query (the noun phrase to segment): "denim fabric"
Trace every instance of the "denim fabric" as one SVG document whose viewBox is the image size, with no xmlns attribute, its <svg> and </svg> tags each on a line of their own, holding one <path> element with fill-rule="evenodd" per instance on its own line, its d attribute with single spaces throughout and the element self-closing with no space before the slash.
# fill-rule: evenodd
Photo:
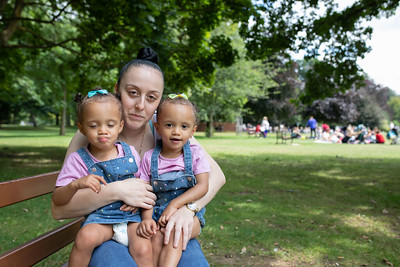
<svg viewBox="0 0 400 267">
<path fill-rule="evenodd" d="M 88 267 L 98 267 L 102 266 L 113 267 L 136 267 L 137 265 L 131 256 L 127 247 L 120 244 L 114 241 L 110 240 L 97 247 L 94 251 L 90 262 Z M 195 239 L 193 239 L 188 242 L 187 248 L 182 254 L 178 267 L 208 267 L 209 265 L 202 251 L 199 242 Z"/>
<path fill-rule="evenodd" d="M 191 149 L 190 148 L 190 142 L 188 141 L 183 147 L 184 165 L 186 170 L 182 171 L 176 171 L 164 173 L 159 176 L 158 169 L 158 160 L 162 147 L 162 143 L 158 142 L 152 153 L 151 162 L 151 182 L 154 192 L 157 197 L 156 203 L 153 210 L 153 220 L 158 221 L 161 215 L 171 201 L 182 194 L 197 183 L 196 179 L 193 173 Z M 203 228 L 205 224 L 204 212 L 205 214 L 205 207 L 196 214 Z"/>
<path fill-rule="evenodd" d="M 78 153 L 88 168 L 89 173 L 98 175 L 104 177 L 107 183 L 110 183 L 118 180 L 122 180 L 130 178 L 134 178 L 134 174 L 139 170 L 129 145 L 123 142 L 120 142 L 124 151 L 125 156 L 107 161 L 104 161 L 95 163 L 84 148 L 79 149 Z M 110 224 L 114 224 L 122 222 L 141 222 L 141 217 L 139 211 L 133 214 L 129 211 L 122 211 L 118 209 L 124 204 L 122 201 L 117 201 L 100 208 L 89 214 L 82 226 L 91 223 Z"/>
</svg>

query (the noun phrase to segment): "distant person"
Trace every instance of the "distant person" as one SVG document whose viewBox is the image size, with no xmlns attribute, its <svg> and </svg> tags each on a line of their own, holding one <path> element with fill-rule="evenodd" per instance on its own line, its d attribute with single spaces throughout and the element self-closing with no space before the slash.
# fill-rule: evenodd
<svg viewBox="0 0 400 267">
<path fill-rule="evenodd" d="M 262 135 L 263 133 L 263 137 L 266 138 L 267 136 L 270 125 L 268 121 L 268 120 L 267 116 L 264 116 L 261 124 L 261 130 L 260 128 Z"/>
<path fill-rule="evenodd" d="M 261 125 L 259 124 L 258 123 L 255 129 L 255 137 L 259 137 L 261 132 Z"/>
<path fill-rule="evenodd" d="M 313 116 L 310 116 L 310 118 L 305 126 L 310 128 L 310 137 L 311 139 L 315 139 L 316 137 L 316 129 L 318 124 L 317 123 L 317 122 Z"/>
<path fill-rule="evenodd" d="M 375 135 L 376 139 L 376 143 L 380 144 L 384 144 L 385 143 L 385 139 L 381 132 L 378 130 L 377 130 Z"/>
<path fill-rule="evenodd" d="M 164 244 L 164 231 L 156 231 L 156 229 L 165 228 L 171 216 L 180 208 L 186 206 L 197 215 L 194 220 L 191 238 L 196 238 L 205 224 L 204 217 L 205 208 L 199 211 L 194 203 L 205 195 L 208 191 L 208 183 L 210 166 L 200 146 L 195 144 L 190 144 L 189 140 L 197 130 L 196 121 L 197 111 L 195 106 L 188 100 L 185 94 L 172 94 L 161 102 L 157 110 L 157 121 L 154 125 L 161 138 L 155 148 L 145 153 L 140 170 L 141 179 L 151 182 L 157 198 L 154 208 L 142 211 L 142 221 L 138 228 L 138 232 L 141 237 L 151 239 L 153 246 L 153 266 L 177 266 L 181 257 L 183 245 L 181 240 L 177 247 L 174 247 L 172 239 L 168 244 Z"/>
<path fill-rule="evenodd" d="M 80 132 L 87 137 L 89 144 L 70 155 L 66 160 L 57 179 L 56 187 L 51 198 L 56 205 L 64 205 L 68 203 L 79 189 L 89 188 L 96 193 L 100 192 L 103 185 L 117 181 L 135 177 L 140 161 L 140 156 L 134 147 L 120 141 L 116 142 L 124 126 L 122 104 L 117 97 L 103 89 L 97 89 L 88 93 L 83 99 L 79 93 L 76 98 L 78 102 L 78 127 Z M 94 249 L 110 239 L 120 231 L 122 222 L 122 233 L 128 233 L 129 242 L 116 239 L 129 247 L 130 254 L 140 266 L 152 266 L 152 253 L 150 240 L 139 236 L 136 231 L 141 219 L 140 212 L 133 212 L 136 208 L 125 205 L 125 209 L 121 208 L 125 204 L 121 201 L 116 201 L 94 211 L 88 215 L 76 237 L 75 242 L 70 255 L 69 266 L 88 266 Z"/>
</svg>

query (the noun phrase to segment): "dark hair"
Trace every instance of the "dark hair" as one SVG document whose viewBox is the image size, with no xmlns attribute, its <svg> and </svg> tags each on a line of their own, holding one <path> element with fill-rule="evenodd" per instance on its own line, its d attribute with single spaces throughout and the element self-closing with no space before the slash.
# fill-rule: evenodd
<svg viewBox="0 0 400 267">
<path fill-rule="evenodd" d="M 181 97 L 177 97 L 173 99 L 169 97 L 167 97 L 161 101 L 157 109 L 157 116 L 159 117 L 162 112 L 164 107 L 167 103 L 176 104 L 187 105 L 191 107 L 192 108 L 195 119 L 195 125 L 199 124 L 198 123 L 198 111 L 197 107 L 193 103 L 186 99 Z"/>
<path fill-rule="evenodd" d="M 90 97 L 87 95 L 83 97 L 81 93 L 77 93 L 74 98 L 74 101 L 78 103 L 77 106 L 77 116 L 78 122 L 82 124 L 83 122 L 83 114 L 86 107 L 89 103 L 94 103 L 92 102 L 101 103 L 112 102 L 116 103 L 120 112 L 120 116 L 122 121 L 123 119 L 123 113 L 121 101 L 118 98 L 118 97 L 113 94 L 109 93 L 105 94 L 98 93 Z M 97 87 L 92 90 L 101 90 L 102 88 L 101 87 Z"/>
<path fill-rule="evenodd" d="M 159 71 L 162 75 L 163 79 L 165 78 L 161 69 L 158 65 L 159 59 L 157 55 L 153 49 L 151 48 L 141 48 L 138 53 L 136 59 L 133 60 L 128 63 L 121 69 L 117 83 L 118 87 L 123 77 L 128 71 L 131 67 L 134 67 L 147 66 Z"/>
</svg>

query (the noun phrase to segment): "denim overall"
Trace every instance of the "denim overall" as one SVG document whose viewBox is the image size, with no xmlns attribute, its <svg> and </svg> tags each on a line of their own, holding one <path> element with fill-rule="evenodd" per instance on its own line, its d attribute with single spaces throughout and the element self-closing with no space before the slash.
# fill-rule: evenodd
<svg viewBox="0 0 400 267">
<path fill-rule="evenodd" d="M 156 203 L 153 210 L 153 220 L 158 221 L 161 215 L 166 208 L 170 201 L 182 194 L 197 183 L 196 179 L 193 173 L 192 166 L 192 158 L 189 140 L 183 147 L 184 163 L 185 167 L 185 171 L 175 171 L 169 172 L 159 175 L 158 172 L 158 160 L 162 147 L 162 143 L 158 142 L 152 154 L 151 161 L 151 182 L 154 192 L 157 197 Z M 204 217 L 205 207 L 195 214 L 200 219 L 201 227 L 204 227 L 205 221 Z"/>
<path fill-rule="evenodd" d="M 119 142 L 122 146 L 125 156 L 107 161 L 95 163 L 84 148 L 82 148 L 77 151 L 80 156 L 88 168 L 89 173 L 101 176 L 109 183 L 130 178 L 134 178 L 134 174 L 139 170 L 129 145 L 123 142 Z M 109 224 L 115 224 L 123 222 L 141 222 L 141 217 L 139 211 L 133 214 L 130 210 L 125 212 L 118 209 L 124 204 L 122 201 L 117 201 L 98 209 L 88 215 L 82 226 L 90 223 Z"/>
</svg>

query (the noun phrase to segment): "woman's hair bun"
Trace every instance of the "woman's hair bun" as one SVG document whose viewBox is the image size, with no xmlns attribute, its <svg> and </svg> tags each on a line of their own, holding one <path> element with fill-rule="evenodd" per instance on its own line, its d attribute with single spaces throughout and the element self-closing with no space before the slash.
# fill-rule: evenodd
<svg viewBox="0 0 400 267">
<path fill-rule="evenodd" d="M 147 60 L 152 62 L 156 64 L 158 64 L 159 60 L 158 56 L 152 48 L 141 48 L 138 53 L 137 58 L 138 59 Z"/>
<path fill-rule="evenodd" d="M 77 93 L 74 98 L 74 101 L 79 103 L 80 102 L 81 102 L 83 98 L 81 93 Z"/>
</svg>

